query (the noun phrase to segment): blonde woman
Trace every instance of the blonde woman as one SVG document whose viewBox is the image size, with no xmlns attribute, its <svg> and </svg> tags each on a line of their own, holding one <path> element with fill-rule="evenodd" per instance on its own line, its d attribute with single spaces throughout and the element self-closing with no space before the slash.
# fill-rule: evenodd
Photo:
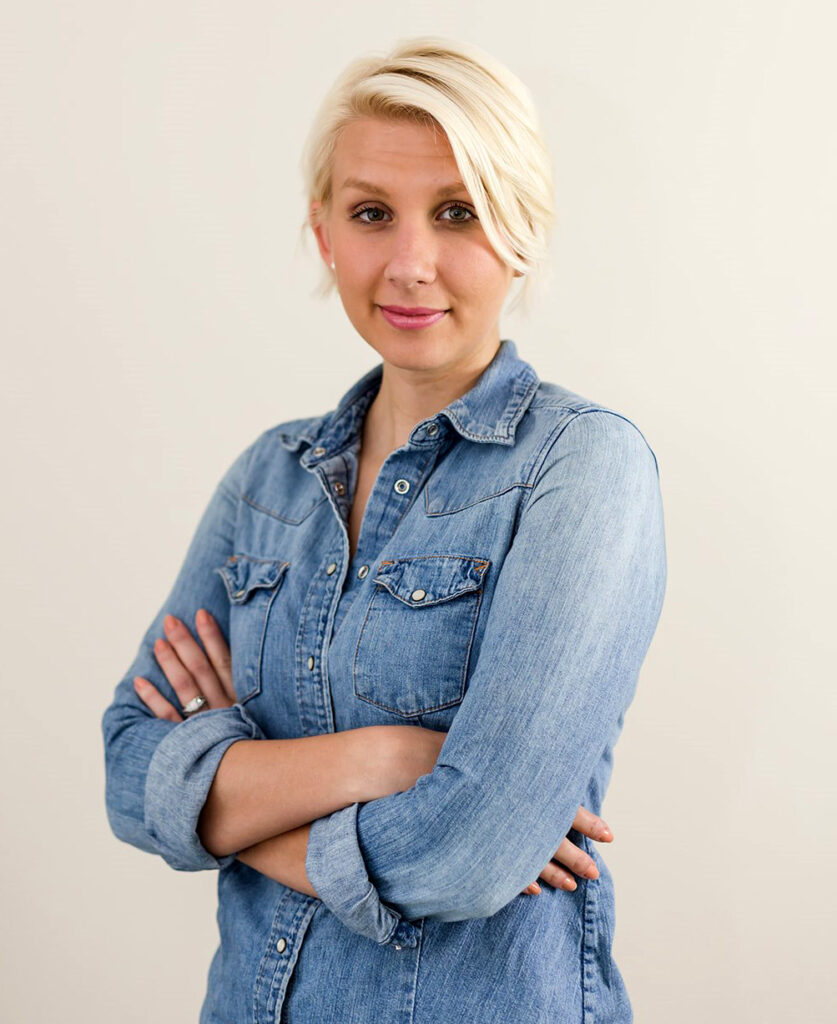
<svg viewBox="0 0 837 1024">
<path fill-rule="evenodd" d="M 557 384 L 544 382 L 498 327 L 502 307 L 516 282 L 523 296 L 544 264 L 553 214 L 550 164 L 529 93 L 506 67 L 479 49 L 442 39 L 421 37 L 352 63 L 337 79 L 313 124 L 304 162 L 310 228 L 350 323 L 382 360 L 350 387 L 333 410 L 269 427 L 233 461 L 208 504 L 176 580 L 104 714 L 108 818 L 116 835 L 181 870 L 218 869 L 220 943 L 210 967 L 201 1023 L 406 1024 L 629 1022 L 631 1003 L 611 954 L 615 899 L 610 874 L 593 840 L 612 839 L 600 816 L 616 742 L 661 610 L 667 572 L 657 458 L 638 427 L 624 415 Z"/>
</svg>

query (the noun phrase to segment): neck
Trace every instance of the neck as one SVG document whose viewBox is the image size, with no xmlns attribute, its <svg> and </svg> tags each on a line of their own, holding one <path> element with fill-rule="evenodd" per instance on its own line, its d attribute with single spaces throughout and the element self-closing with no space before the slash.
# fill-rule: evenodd
<svg viewBox="0 0 837 1024">
<path fill-rule="evenodd" d="M 367 454 L 382 460 L 392 451 L 404 445 L 416 424 L 432 416 L 471 389 L 494 357 L 499 347 L 499 341 L 491 350 L 478 353 L 469 360 L 455 367 L 429 371 L 398 368 L 384 359 L 381 385 L 365 416 L 362 444 Z"/>
</svg>

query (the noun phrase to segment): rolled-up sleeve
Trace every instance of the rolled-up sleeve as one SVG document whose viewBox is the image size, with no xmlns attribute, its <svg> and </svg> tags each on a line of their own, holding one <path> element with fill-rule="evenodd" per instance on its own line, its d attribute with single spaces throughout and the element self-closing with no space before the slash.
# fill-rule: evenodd
<svg viewBox="0 0 837 1024">
<path fill-rule="evenodd" d="M 571 414 L 545 442 L 514 540 L 498 574 L 477 662 L 434 769 L 407 791 L 347 807 L 311 823 L 305 869 L 320 898 L 347 927 L 380 943 L 414 941 L 416 929 L 408 922 L 428 917 L 451 922 L 494 915 L 537 877 L 569 830 L 596 766 L 617 740 L 662 609 L 667 574 L 662 502 L 656 456 L 632 421 L 610 410 L 595 409 Z"/>
<path fill-rule="evenodd" d="M 148 679 L 170 701 L 179 707 L 178 698 L 155 658 L 153 647 L 157 637 L 164 637 L 163 620 L 167 613 L 178 617 L 192 629 L 197 610 L 204 607 L 214 616 L 225 636 L 229 638 L 229 600 L 220 576 L 214 572 L 232 553 L 239 497 L 250 456 L 258 438 L 234 460 L 217 486 L 201 518 L 173 586 L 142 639 L 136 657 L 116 687 L 114 697 L 101 718 L 105 761 L 105 806 L 112 832 L 121 840 L 147 852 L 158 854 L 176 870 L 196 870 L 225 867 L 235 856 L 213 857 L 200 843 L 196 829 L 199 816 L 221 758 L 230 745 L 240 739 L 263 738 L 259 728 L 240 705 L 203 711 L 178 723 L 156 718 L 136 693 L 132 680 L 138 675 Z"/>
</svg>

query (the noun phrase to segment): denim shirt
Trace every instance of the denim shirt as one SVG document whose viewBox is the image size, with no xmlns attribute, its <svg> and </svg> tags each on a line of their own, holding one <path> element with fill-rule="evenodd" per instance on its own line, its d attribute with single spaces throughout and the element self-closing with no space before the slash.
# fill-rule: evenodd
<svg viewBox="0 0 837 1024">
<path fill-rule="evenodd" d="M 350 558 L 347 523 L 357 477 L 362 420 L 381 383 L 382 363 L 370 370 L 324 415 L 284 422 L 263 432 L 230 464 L 202 516 L 176 579 L 103 716 L 107 815 L 116 836 L 184 871 L 218 869 L 218 946 L 210 967 L 201 1024 L 462 1024 L 466 1022 L 631 1022 L 631 1005 L 612 953 L 614 898 L 611 874 L 598 847 L 570 827 L 580 804 L 600 814 L 618 737 L 660 614 L 667 577 L 658 460 L 630 418 L 539 377 L 507 338 L 470 391 L 419 424 L 382 465 L 365 509 L 356 555 Z M 305 867 L 319 899 L 286 887 L 230 856 L 215 858 L 202 846 L 195 828 L 220 758 L 239 739 L 294 738 L 379 724 L 409 724 L 448 732 L 435 767 L 407 791 L 337 810 L 311 824 Z M 198 607 L 208 608 L 229 638 L 237 703 L 174 722 L 155 718 L 133 690 L 133 675 L 143 675 L 178 703 L 152 652 L 166 612 L 191 623 Z M 593 858 L 601 874 L 569 892 L 544 884 L 539 895 L 523 894 L 567 835 Z"/>
</svg>

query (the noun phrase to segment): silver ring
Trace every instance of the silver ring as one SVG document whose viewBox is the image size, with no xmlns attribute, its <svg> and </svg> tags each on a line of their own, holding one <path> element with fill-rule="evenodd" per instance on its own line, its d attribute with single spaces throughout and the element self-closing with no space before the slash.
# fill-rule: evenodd
<svg viewBox="0 0 837 1024">
<path fill-rule="evenodd" d="M 199 711 L 207 702 L 207 698 L 204 696 L 199 694 L 191 699 L 186 705 L 181 708 L 181 713 L 185 718 Z"/>
</svg>

